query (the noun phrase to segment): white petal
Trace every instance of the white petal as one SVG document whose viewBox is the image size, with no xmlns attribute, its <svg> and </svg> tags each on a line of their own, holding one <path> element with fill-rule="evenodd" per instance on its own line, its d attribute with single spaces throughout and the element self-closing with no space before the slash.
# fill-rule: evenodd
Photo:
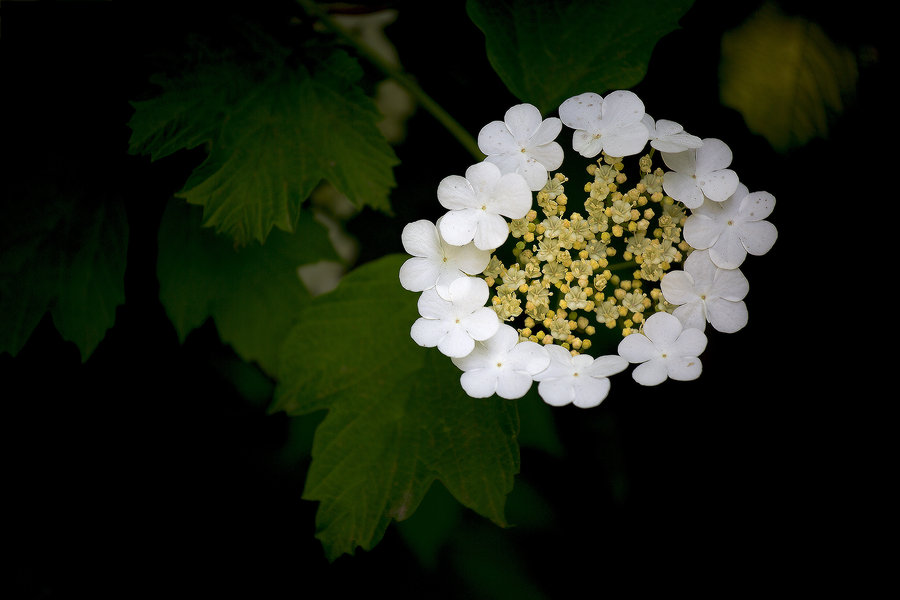
<svg viewBox="0 0 900 600">
<path fill-rule="evenodd" d="M 554 142 L 542 145 L 531 146 L 526 150 L 529 157 L 537 161 L 549 171 L 557 169 L 561 166 L 564 158 L 564 152 L 562 148 L 558 143 Z"/>
<path fill-rule="evenodd" d="M 509 223 L 502 217 L 495 214 L 491 214 L 481 211 L 474 235 L 474 243 L 477 248 L 484 250 L 492 250 L 501 246 L 506 240 L 509 234 Z"/>
<path fill-rule="evenodd" d="M 533 376 L 547 369 L 550 363 L 550 357 L 546 351 L 545 347 L 534 342 L 528 341 L 524 341 L 516 344 L 510 351 L 506 360 L 508 365 L 514 370 L 521 371 Z"/>
<path fill-rule="evenodd" d="M 712 285 L 720 271 L 711 260 L 707 250 L 697 249 L 692 252 L 684 262 L 684 270 L 689 273 L 693 281 L 693 289 L 699 294 L 708 293 L 709 289 Z"/>
<path fill-rule="evenodd" d="M 686 328 L 678 338 L 674 351 L 682 357 L 696 357 L 703 353 L 707 344 L 707 338 L 703 332 L 694 328 Z"/>
<path fill-rule="evenodd" d="M 516 173 L 525 163 L 526 158 L 524 154 L 518 150 L 507 153 L 487 156 L 483 162 L 487 162 L 493 164 L 498 167 L 503 174 L 510 173 Z"/>
<path fill-rule="evenodd" d="M 697 176 L 702 179 L 700 187 L 702 191 L 709 199 L 717 202 L 721 202 L 726 200 L 734 194 L 738 186 L 739 182 L 737 174 L 733 171 L 729 169 L 723 169 L 715 172 Z"/>
<path fill-rule="evenodd" d="M 431 259 L 420 257 L 412 257 L 403 263 L 399 272 L 399 277 L 402 287 L 410 291 L 419 292 L 423 291 L 436 285 L 439 275 L 441 271 L 440 264 Z"/>
<path fill-rule="evenodd" d="M 743 301 L 734 302 L 718 298 L 707 302 L 707 309 L 708 319 L 713 328 L 723 333 L 733 333 L 743 328 L 748 323 L 748 311 L 746 305 Z"/>
<path fill-rule="evenodd" d="M 479 308 L 484 306 L 488 299 L 489 295 L 489 289 L 486 282 L 482 279 L 478 277 L 465 277 L 457 280 L 450 284 L 448 290 L 448 295 L 454 307 L 458 308 L 463 314 L 469 314 Z"/>
<path fill-rule="evenodd" d="M 618 355 L 604 355 L 594 359 L 592 363 L 585 369 L 580 369 L 578 373 L 587 375 L 593 378 L 605 378 L 618 373 L 626 369 L 628 365 L 628 361 Z"/>
<path fill-rule="evenodd" d="M 663 152 L 661 155 L 664 163 L 672 171 L 688 175 L 694 174 L 696 167 L 696 150 L 690 150 L 674 153 Z"/>
<path fill-rule="evenodd" d="M 465 178 L 470 184 L 475 193 L 475 199 L 469 207 L 476 208 L 480 208 L 481 196 L 492 191 L 501 178 L 501 172 L 498 166 L 489 161 L 482 161 L 468 167 L 465 173 Z"/>
<path fill-rule="evenodd" d="M 703 144 L 696 152 L 696 174 L 705 174 L 724 169 L 730 166 L 733 158 L 732 150 L 721 140 L 714 138 L 707 138 L 702 140 Z"/>
<path fill-rule="evenodd" d="M 463 246 L 473 241 L 478 223 L 477 218 L 480 210 L 474 209 L 461 209 L 459 210 L 451 210 L 441 217 L 439 227 L 441 237 L 448 243 L 457 246 Z"/>
<path fill-rule="evenodd" d="M 669 378 L 679 381 L 688 381 L 696 379 L 700 376 L 702 369 L 702 365 L 700 359 L 695 357 L 690 357 L 686 358 L 679 358 L 668 361 L 667 365 L 667 373 Z"/>
<path fill-rule="evenodd" d="M 743 220 L 747 222 L 763 220 L 772 213 L 775 205 L 775 197 L 771 194 L 767 192 L 756 192 L 745 195 L 740 201 L 739 208 L 739 212 Z"/>
<path fill-rule="evenodd" d="M 574 387 L 574 395 L 573 404 L 580 408 L 591 408 L 600 404 L 607 396 L 611 387 L 611 383 L 608 378 L 580 377 Z"/>
<path fill-rule="evenodd" d="M 492 360 L 492 355 L 487 349 L 484 342 L 476 342 L 472 352 L 463 357 L 455 357 L 451 358 L 452 363 L 463 371 L 467 371 L 485 368 L 497 362 Z"/>
<path fill-rule="evenodd" d="M 487 155 L 495 155 L 517 150 L 515 141 L 506 124 L 502 121 L 496 120 L 484 126 L 479 133 L 477 141 L 480 150 Z"/>
<path fill-rule="evenodd" d="M 665 274 L 660 283 L 660 288 L 666 301 L 674 305 L 680 305 L 693 302 L 698 300 L 698 295 L 694 288 L 694 280 L 692 276 L 685 271 L 670 271 Z"/>
<path fill-rule="evenodd" d="M 713 295 L 729 301 L 739 301 L 743 300 L 749 291 L 749 282 L 739 269 L 717 269 L 714 285 L 711 291 Z"/>
<path fill-rule="evenodd" d="M 603 98 L 595 93 L 588 92 L 569 98 L 561 104 L 558 111 L 562 122 L 568 127 L 578 130 L 596 131 L 600 120 L 603 102 Z"/>
<path fill-rule="evenodd" d="M 501 323 L 495 334 L 489 339 L 483 342 L 487 352 L 492 356 L 500 356 L 504 357 L 518 344 L 519 335 L 515 328 L 509 325 Z"/>
<path fill-rule="evenodd" d="M 745 249 L 751 254 L 755 256 L 760 256 L 766 253 L 773 247 L 777 237 L 777 230 L 775 226 L 768 221 L 756 221 L 754 222 L 744 223 L 739 226 L 739 235 Z"/>
<path fill-rule="evenodd" d="M 581 130 L 578 130 L 573 133 L 573 149 L 584 157 L 593 158 L 599 154 L 603 147 L 603 143 L 600 137 L 596 137 L 593 133 Z"/>
<path fill-rule="evenodd" d="M 542 123 L 542 116 L 540 112 L 534 105 L 523 103 L 514 106 L 507 110 L 504 117 L 504 121 L 506 125 L 518 145 L 525 146 L 527 142 L 538 130 Z"/>
<path fill-rule="evenodd" d="M 472 339 L 480 341 L 489 339 L 496 333 L 501 323 L 496 313 L 492 308 L 484 307 L 461 319 L 461 323 L 467 333 Z"/>
<path fill-rule="evenodd" d="M 545 403 L 554 406 L 562 406 L 570 404 L 574 399 L 575 395 L 574 388 L 571 383 L 571 377 L 548 379 L 540 381 L 538 387 L 538 392 Z"/>
<path fill-rule="evenodd" d="M 645 111 L 644 104 L 636 94 L 627 90 L 618 90 L 610 93 L 604 98 L 602 109 L 602 119 L 605 127 L 617 129 L 641 122 Z"/>
<path fill-rule="evenodd" d="M 638 122 L 626 126 L 620 127 L 607 134 L 603 139 L 603 143 L 604 149 L 608 155 L 619 157 L 630 156 L 641 152 L 646 146 L 649 136 L 647 129 L 642 123 Z"/>
<path fill-rule="evenodd" d="M 539 381 L 571 376 L 574 370 L 571 353 L 563 347 L 553 344 L 542 347 L 549 360 L 549 364 L 544 370 L 539 372 L 534 375 L 534 380 Z"/>
<path fill-rule="evenodd" d="M 667 347 L 679 337 L 683 329 L 681 322 L 671 314 L 664 312 L 656 312 L 644 321 L 643 334 L 652 341 L 657 348 L 663 348 Z"/>
<path fill-rule="evenodd" d="M 561 120 L 555 117 L 549 117 L 542 122 L 537 131 L 533 133 L 529 141 L 528 149 L 538 146 L 548 145 L 555 140 L 561 131 L 562 125 Z"/>
<path fill-rule="evenodd" d="M 654 386 L 663 383 L 668 377 L 668 370 L 664 361 L 658 358 L 641 364 L 636 367 L 632 372 L 633 379 L 638 383 L 645 386 Z"/>
<path fill-rule="evenodd" d="M 437 197 L 440 204 L 449 210 L 469 208 L 477 208 L 477 201 L 475 191 L 472 185 L 466 178 L 456 175 L 451 175 L 442 179 L 438 186 L 437 193 Z"/>
<path fill-rule="evenodd" d="M 509 369 L 500 369 L 497 384 L 497 395 L 506 399 L 516 399 L 520 398 L 526 394 L 532 385 L 532 379 L 529 374 Z"/>
<path fill-rule="evenodd" d="M 652 359 L 659 356 L 659 352 L 651 341 L 645 335 L 638 333 L 632 333 L 621 340 L 618 345 L 617 351 L 620 356 L 631 363 L 641 363 Z"/>
<path fill-rule="evenodd" d="M 470 275 L 476 275 L 482 273 L 490 261 L 491 253 L 477 248 L 473 242 L 462 246 L 456 246 L 448 244 L 443 248 L 448 263 L 452 265 L 459 270 Z"/>
<path fill-rule="evenodd" d="M 437 344 L 438 350 L 448 357 L 462 357 L 470 353 L 474 348 L 475 342 L 466 332 L 462 327 L 456 326 L 452 326 L 444 337 Z"/>
<path fill-rule="evenodd" d="M 449 300 L 450 296 L 449 290 L 449 286 L 458 279 L 469 276 L 457 269 L 441 269 L 434 287 L 440 297 Z"/>
<path fill-rule="evenodd" d="M 695 214 L 689 216 L 686 221 L 683 230 L 683 238 L 690 246 L 696 249 L 707 249 L 712 247 L 718 239 L 722 231 L 722 229 L 717 220 L 705 214 Z"/>
<path fill-rule="evenodd" d="M 719 236 L 716 242 L 709 250 L 710 259 L 720 268 L 725 269 L 735 269 L 741 266 L 747 256 L 747 251 L 733 227 L 727 227 Z"/>
<path fill-rule="evenodd" d="M 412 256 L 421 257 L 440 257 L 441 251 L 440 238 L 435 224 L 425 219 L 406 224 L 401 234 L 401 240 L 405 251 Z"/>
<path fill-rule="evenodd" d="M 524 177 L 531 191 L 539 191 L 546 183 L 548 179 L 548 170 L 542 163 L 530 158 L 526 158 L 526 160 L 519 164 L 516 170 L 517 173 Z"/>
<path fill-rule="evenodd" d="M 698 187 L 695 179 L 689 174 L 673 171 L 664 174 L 663 183 L 663 188 L 666 194 L 679 201 L 689 208 L 697 208 L 703 204 L 703 194 Z"/>
<path fill-rule="evenodd" d="M 449 330 L 449 326 L 443 321 L 432 319 L 419 318 L 413 323 L 410 333 L 412 339 L 419 345 L 425 347 L 435 347 L 447 334 Z"/>
<path fill-rule="evenodd" d="M 505 216 L 512 219 L 519 219 L 524 217 L 532 207 L 532 191 L 524 177 L 516 173 L 509 173 L 501 176 L 495 183 L 492 190 L 488 210 L 493 213 Z"/>
<path fill-rule="evenodd" d="M 495 393 L 497 385 L 497 369 L 485 368 L 466 371 L 460 377 L 461 386 L 470 397 L 479 398 L 486 398 L 491 396 Z"/>
<path fill-rule="evenodd" d="M 418 311 L 421 316 L 428 319 L 445 319 L 449 317 L 452 306 L 448 300 L 441 297 L 433 287 L 422 292 L 417 302 Z"/>
<path fill-rule="evenodd" d="M 685 328 L 694 328 L 702 331 L 705 330 L 707 319 L 704 309 L 705 303 L 698 301 L 680 306 L 674 310 L 672 314 L 680 320 Z"/>
</svg>

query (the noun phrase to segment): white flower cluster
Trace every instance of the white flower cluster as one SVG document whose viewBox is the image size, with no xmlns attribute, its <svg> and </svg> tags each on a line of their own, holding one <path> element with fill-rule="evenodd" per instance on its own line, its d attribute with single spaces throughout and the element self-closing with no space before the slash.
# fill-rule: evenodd
<svg viewBox="0 0 900 600">
<path fill-rule="evenodd" d="M 410 337 L 422 347 L 436 347 L 461 369 L 461 386 L 471 397 L 521 398 L 536 381 L 541 398 L 550 405 L 597 406 L 611 390 L 609 377 L 636 363 L 631 375 L 640 385 L 658 385 L 667 379 L 692 380 L 701 374 L 700 356 L 707 347 L 706 324 L 721 332 L 732 333 L 744 327 L 749 319 L 744 300 L 750 286 L 739 269 L 748 254 L 762 255 L 773 246 L 778 232 L 767 220 L 776 200 L 767 192 L 750 193 L 730 167 L 733 155 L 725 143 L 715 138 L 701 139 L 685 132 L 679 124 L 647 116 L 643 102 L 631 91 L 613 91 L 605 97 L 589 92 L 570 98 L 559 106 L 559 117 L 543 118 L 536 106 L 522 103 L 507 110 L 503 121 L 492 121 L 481 130 L 477 142 L 486 159 L 469 167 L 464 174 L 445 177 L 437 187 L 437 199 L 447 212 L 434 223 L 423 219 L 406 225 L 401 236 L 404 248 L 412 257 L 400 268 L 400 283 L 405 289 L 421 293 L 418 304 L 420 318 L 413 323 Z M 587 158 L 632 156 L 645 152 L 648 143 L 669 169 L 661 176 L 666 199 L 685 208 L 682 234 L 686 249 L 683 270 L 670 270 L 658 279 L 664 308 L 641 320 L 639 329 L 625 331 L 615 354 L 593 357 L 554 343 L 550 335 L 539 344 L 507 323 L 489 303 L 493 253 L 505 244 L 511 231 L 520 230 L 533 207 L 533 195 L 554 182 L 551 173 L 562 165 L 564 152 L 556 140 L 564 125 L 573 130 L 572 150 Z M 506 275 L 515 288 L 546 299 L 547 293 L 529 286 L 516 265 L 514 275 Z M 590 305 L 583 289 L 565 294 L 569 307 Z M 557 233 L 561 221 L 554 216 L 546 222 Z M 533 278 L 542 274 L 532 267 Z"/>
</svg>

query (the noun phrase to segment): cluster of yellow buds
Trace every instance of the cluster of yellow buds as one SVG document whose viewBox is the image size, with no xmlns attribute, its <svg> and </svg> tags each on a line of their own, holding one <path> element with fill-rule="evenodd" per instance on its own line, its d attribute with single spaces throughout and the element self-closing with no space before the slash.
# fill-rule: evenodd
<svg viewBox="0 0 900 600">
<path fill-rule="evenodd" d="M 640 157 L 636 184 L 627 189 L 628 178 L 622 159 L 604 154 L 586 168 L 592 179 L 583 184 L 584 200 L 574 201 L 566 195 L 567 176 L 555 173 L 535 196 L 542 216 L 535 210 L 509 224 L 514 262 L 505 265 L 495 253 L 482 274 L 492 291 L 490 303 L 501 319 L 516 327 L 522 340 L 561 345 L 575 354 L 590 347 L 594 336 L 608 330 L 617 330 L 627 336 L 653 312 L 673 309 L 662 298 L 659 283 L 666 272 L 686 258 L 690 248 L 680 237 L 686 217 L 683 206 L 664 194 L 662 188 L 663 170 L 652 166 L 652 153 Z"/>
</svg>

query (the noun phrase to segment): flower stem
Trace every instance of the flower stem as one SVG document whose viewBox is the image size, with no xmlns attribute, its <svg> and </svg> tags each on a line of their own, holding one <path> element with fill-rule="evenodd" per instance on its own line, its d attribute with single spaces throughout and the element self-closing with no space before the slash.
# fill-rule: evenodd
<svg viewBox="0 0 900 600">
<path fill-rule="evenodd" d="M 480 150 L 474 137 L 453 118 L 443 107 L 432 98 L 407 74 L 401 69 L 389 63 L 367 46 L 352 36 L 323 10 L 310 0 L 296 0 L 306 12 L 320 21 L 323 25 L 356 50 L 358 54 L 364 58 L 388 77 L 393 79 L 403 86 L 413 95 L 420 105 L 442 124 L 455 139 L 478 161 L 483 160 L 485 156 Z"/>
</svg>

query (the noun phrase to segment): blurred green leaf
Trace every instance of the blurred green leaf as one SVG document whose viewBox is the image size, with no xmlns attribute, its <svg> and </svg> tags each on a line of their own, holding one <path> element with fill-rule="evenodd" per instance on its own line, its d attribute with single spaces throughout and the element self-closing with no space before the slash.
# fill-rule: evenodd
<svg viewBox="0 0 900 600">
<path fill-rule="evenodd" d="M 354 59 L 337 50 L 310 69 L 290 65 L 279 55 L 265 57 L 264 68 L 233 62 L 199 66 L 176 78 L 156 78 L 163 91 L 157 98 L 133 103 L 135 112 L 129 124 L 131 128 L 130 152 L 149 155 L 155 160 L 180 150 L 205 145 L 209 155 L 193 172 L 177 196 L 204 207 L 203 224 L 233 237 L 238 245 L 265 241 L 273 227 L 289 232 L 296 226 L 302 204 L 323 178 L 329 181 L 359 207 L 366 206 L 390 212 L 389 193 L 395 183 L 392 169 L 399 161 L 376 125 L 382 116 L 357 84 L 362 71 Z"/>
<path fill-rule="evenodd" d="M 500 525 L 505 525 L 504 506 L 519 467 L 516 403 L 497 398 L 475 399 L 466 396 L 459 383 L 460 371 L 438 351 L 417 346 L 408 334 L 417 315 L 417 295 L 400 288 L 398 271 L 406 256 L 390 255 L 352 270 L 334 291 L 318 297 L 304 307 L 299 320 L 285 341 L 274 408 L 296 416 L 327 408 L 328 414 L 317 429 L 303 498 L 320 502 L 317 514 L 317 533 L 329 558 L 376 546 L 392 519 L 403 520 L 413 514 L 434 480 L 439 480 L 459 502 Z"/>
<path fill-rule="evenodd" d="M 54 324 L 63 338 L 76 344 L 84 362 L 90 356 L 115 322 L 117 307 L 125 302 L 124 281 L 128 240 L 128 224 L 124 206 L 118 198 L 92 197 L 58 188 L 53 182 L 34 182 L 27 193 L 12 194 L 0 217 L 2 236 L 0 251 L 0 312 L 3 316 L 0 327 L 0 349 L 16 356 L 46 312 L 50 311 Z"/>
<path fill-rule="evenodd" d="M 160 286 L 160 298 L 181 340 L 209 318 L 213 318 L 222 340 L 232 345 L 239 356 L 248 361 L 256 361 L 267 374 L 274 376 L 278 362 L 278 350 L 282 341 L 310 297 L 298 275 L 298 266 L 321 260 L 339 260 L 325 230 L 307 210 L 300 211 L 295 233 L 273 231 L 265 245 L 254 243 L 238 249 L 229 238 L 200 227 L 200 209 L 172 199 L 164 213 L 160 227 L 157 270 Z"/>
<path fill-rule="evenodd" d="M 834 43 L 818 25 L 803 18 L 785 15 L 773 4 L 767 3 L 743 24 L 723 36 L 720 70 L 721 99 L 724 104 L 740 112 L 750 130 L 765 137 L 775 150 L 782 152 L 804 144 L 816 137 L 827 137 L 832 118 L 843 110 L 845 101 L 855 90 L 857 75 L 856 59 L 849 50 Z"/>
<path fill-rule="evenodd" d="M 679 20 L 693 4 L 693 0 L 537 0 L 467 0 L 468 15 L 485 35 L 488 57 L 494 69 L 512 93 L 522 101 L 534 104 L 545 114 L 555 110 L 566 98 L 589 91 L 604 94 L 609 90 L 630 88 L 643 80 L 654 46 L 663 36 L 677 28 Z"/>
</svg>

